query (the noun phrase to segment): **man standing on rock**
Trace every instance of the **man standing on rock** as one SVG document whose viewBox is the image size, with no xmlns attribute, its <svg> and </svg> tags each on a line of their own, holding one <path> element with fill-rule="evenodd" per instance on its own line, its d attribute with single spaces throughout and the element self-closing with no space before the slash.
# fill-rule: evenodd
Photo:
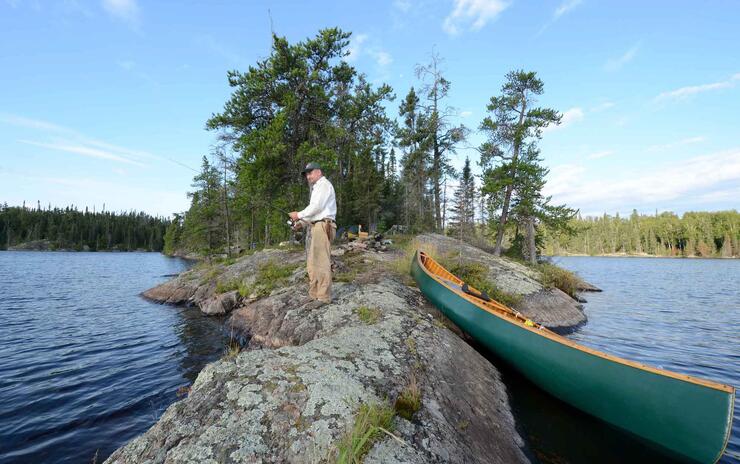
<svg viewBox="0 0 740 464">
<path fill-rule="evenodd" d="M 319 164 L 311 162 L 307 164 L 301 175 L 306 178 L 311 190 L 310 203 L 306 208 L 299 212 L 290 212 L 290 217 L 293 221 L 304 220 L 310 223 L 311 240 L 307 256 L 307 270 L 309 278 L 309 296 L 322 304 L 332 302 L 331 287 L 332 283 L 330 247 L 336 233 L 336 199 L 334 189 L 330 182 L 323 174 Z"/>
</svg>

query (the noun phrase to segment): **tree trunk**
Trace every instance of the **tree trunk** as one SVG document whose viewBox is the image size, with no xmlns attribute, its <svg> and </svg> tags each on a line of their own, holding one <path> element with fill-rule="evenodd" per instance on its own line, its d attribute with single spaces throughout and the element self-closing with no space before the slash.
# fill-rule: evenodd
<svg viewBox="0 0 740 464">
<path fill-rule="evenodd" d="M 528 257 L 528 261 L 532 264 L 537 264 L 537 254 L 535 238 L 535 231 L 534 218 L 530 216 L 527 220 L 527 239 Z"/>
<path fill-rule="evenodd" d="M 521 140 L 516 140 L 514 144 L 514 151 L 512 159 L 511 177 L 512 181 L 507 187 L 501 216 L 498 228 L 496 242 L 493 253 L 496 257 L 501 255 L 504 230 L 507 221 L 511 197 L 514 185 L 514 180 L 517 168 L 516 165 L 520 149 L 521 149 Z M 525 116 L 527 104 L 526 98 L 522 95 L 522 106 L 517 127 L 521 127 Z"/>
</svg>

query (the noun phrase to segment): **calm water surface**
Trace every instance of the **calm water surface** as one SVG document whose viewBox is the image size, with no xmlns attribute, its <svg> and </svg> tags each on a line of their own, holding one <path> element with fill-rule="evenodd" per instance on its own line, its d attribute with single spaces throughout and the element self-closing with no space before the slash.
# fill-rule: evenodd
<svg viewBox="0 0 740 464">
<path fill-rule="evenodd" d="M 580 257 L 555 257 L 554 263 L 574 271 L 586 280 L 603 289 L 603 293 L 585 293 L 588 322 L 568 337 L 583 344 L 606 352 L 651 365 L 740 387 L 740 260 Z M 513 403 L 537 458 L 544 462 L 574 463 L 660 461 L 660 457 L 652 454 L 639 443 L 540 392 L 514 373 L 508 372 L 504 375 L 508 380 Z M 722 463 L 740 463 L 740 415 L 737 397 L 732 434 Z"/>
<path fill-rule="evenodd" d="M 91 462 L 97 451 L 99 463 L 124 442 L 147 430 L 177 397 L 177 389 L 192 382 L 203 365 L 221 355 L 225 343 L 221 319 L 202 317 L 198 311 L 154 304 L 141 299 L 138 294 L 188 267 L 185 261 L 151 253 L 84 253 L 0 252 L 0 462 Z M 652 365 L 740 386 L 740 261 L 618 258 L 568 257 L 554 260 L 603 289 L 604 293 L 586 293 L 588 322 L 569 337 L 586 345 Z M 510 370 L 502 369 L 522 434 L 527 438 L 535 461 L 554 463 L 660 462 L 662 458 L 634 439 L 550 397 Z M 723 463 L 740 463 L 740 418 L 735 417 L 732 436 Z"/>
<path fill-rule="evenodd" d="M 90 463 L 97 452 L 99 463 L 119 446 L 149 428 L 177 397 L 177 389 L 192 382 L 204 364 L 220 356 L 224 346 L 221 320 L 202 317 L 198 311 L 154 304 L 141 299 L 139 293 L 167 279 L 166 275 L 181 272 L 188 267 L 187 261 L 150 253 L 0 252 L 0 462 Z"/>
</svg>

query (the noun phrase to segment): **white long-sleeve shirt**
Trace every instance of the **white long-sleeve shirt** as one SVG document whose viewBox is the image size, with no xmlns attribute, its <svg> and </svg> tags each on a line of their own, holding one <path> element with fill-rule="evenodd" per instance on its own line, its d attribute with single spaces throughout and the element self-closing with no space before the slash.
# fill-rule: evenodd
<svg viewBox="0 0 740 464">
<path fill-rule="evenodd" d="M 313 184 L 311 191 L 310 203 L 307 207 L 298 213 L 299 219 L 304 219 L 311 222 L 323 219 L 329 218 L 333 220 L 336 218 L 336 199 L 333 186 L 327 178 L 323 176 Z"/>
</svg>

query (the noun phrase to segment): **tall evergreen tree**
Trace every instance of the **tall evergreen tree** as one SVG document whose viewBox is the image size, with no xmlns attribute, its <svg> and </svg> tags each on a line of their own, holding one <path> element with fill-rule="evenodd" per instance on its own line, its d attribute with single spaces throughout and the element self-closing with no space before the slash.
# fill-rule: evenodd
<svg viewBox="0 0 740 464">
<path fill-rule="evenodd" d="M 491 115 L 484 118 L 479 129 L 486 134 L 488 139 L 479 148 L 484 175 L 483 180 L 483 192 L 491 197 L 491 206 L 500 212 L 496 227 L 494 255 L 501 255 L 503 239 L 511 207 L 512 195 L 520 180 L 520 159 L 523 151 L 536 149 L 536 141 L 540 139 L 544 128 L 551 124 L 559 124 L 561 116 L 553 109 L 535 107 L 535 96 L 543 93 L 544 87 L 542 81 L 537 78 L 535 72 L 514 71 L 507 74 L 501 95 L 492 97 L 487 108 Z"/>
<path fill-rule="evenodd" d="M 454 196 L 452 210 L 452 219 L 450 225 L 450 230 L 452 234 L 456 235 L 462 240 L 475 234 L 475 213 L 476 193 L 475 180 L 470 167 L 470 160 L 466 157 L 465 163 L 460 176 L 459 183 Z"/>
</svg>

